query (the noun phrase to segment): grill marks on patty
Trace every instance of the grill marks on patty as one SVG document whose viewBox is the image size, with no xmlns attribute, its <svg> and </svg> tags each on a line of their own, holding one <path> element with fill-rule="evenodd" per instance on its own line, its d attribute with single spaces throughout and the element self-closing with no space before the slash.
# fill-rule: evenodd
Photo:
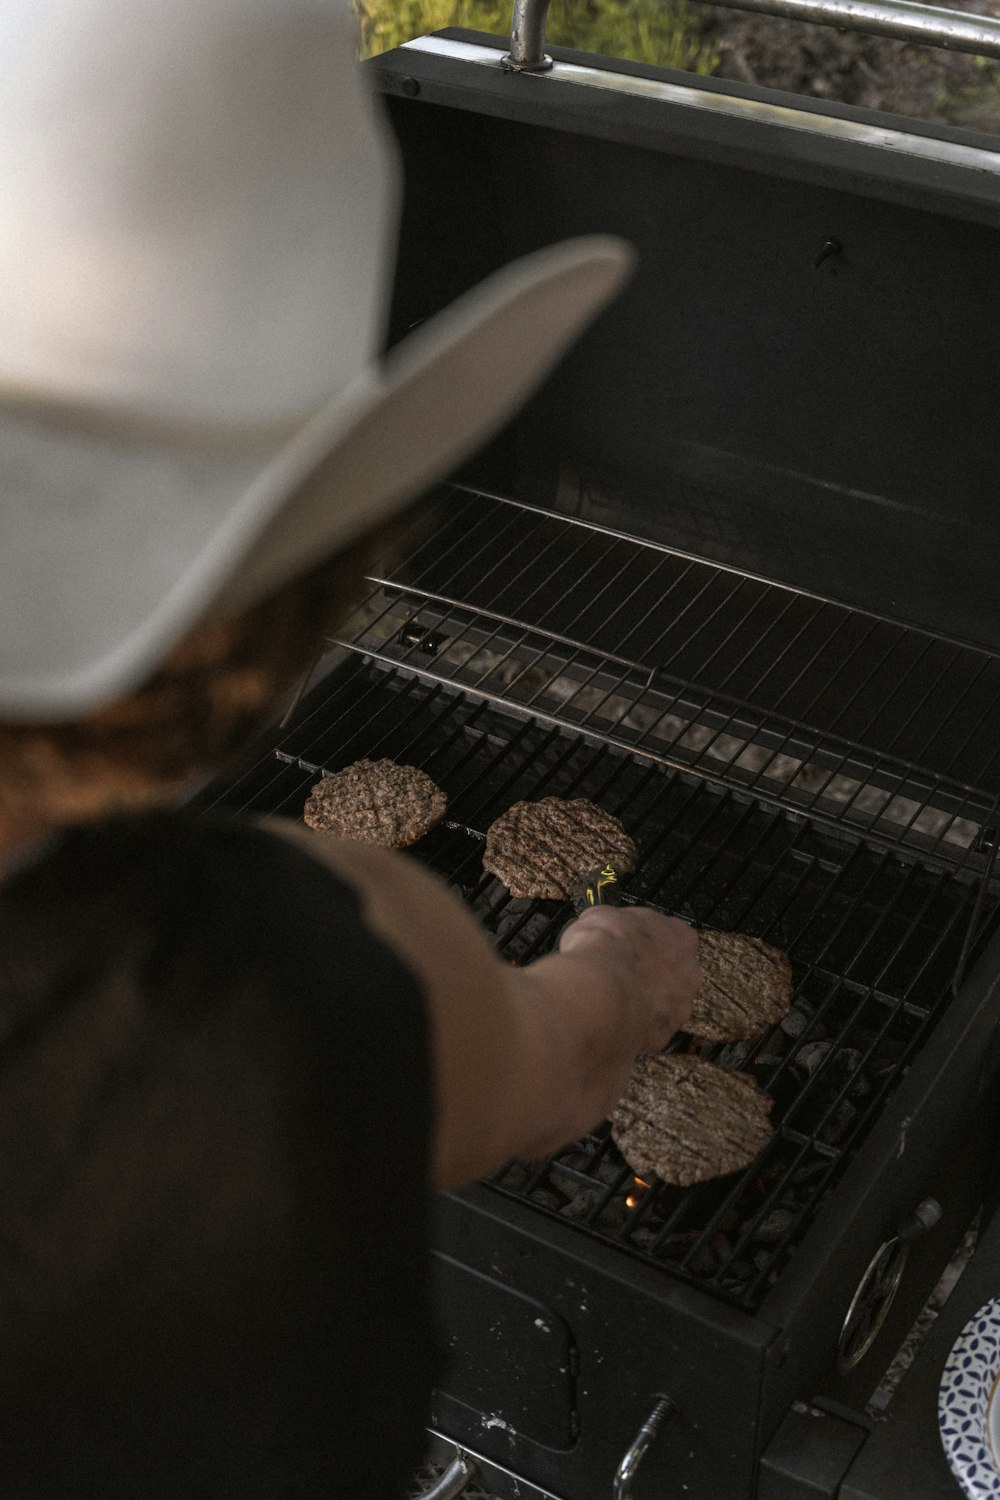
<svg viewBox="0 0 1000 1500">
<path fill-rule="evenodd" d="M 761 940 L 747 935 L 703 930 L 699 934 L 699 958 L 704 977 L 695 998 L 688 1030 L 695 1035 L 711 1041 L 727 1042 L 754 1038 L 786 1016 L 790 1005 L 792 990 L 791 966 L 787 954 Z"/>
<path fill-rule="evenodd" d="M 502 881 L 515 898 L 546 899 L 567 899 L 577 876 L 610 862 L 622 875 L 635 870 L 635 844 L 615 817 L 589 800 L 581 798 L 569 800 L 549 797 L 534 802 L 524 801 L 516 803 L 491 825 L 486 836 L 483 858 L 484 869 Z"/>
<path fill-rule="evenodd" d="M 447 805 L 447 796 L 426 773 L 416 767 L 399 765 L 388 759 L 373 761 L 362 759 L 341 771 L 325 778 L 313 787 L 303 812 L 305 824 L 318 831 L 332 832 L 346 839 L 389 847 L 406 847 L 416 842 L 441 821 Z"/>
<path fill-rule="evenodd" d="M 686 1187 L 740 1170 L 749 1165 L 774 1135 L 768 1117 L 773 1101 L 749 1076 L 721 1069 L 704 1058 L 688 1054 L 660 1054 L 638 1058 L 625 1093 L 611 1116 L 611 1136 L 631 1170 L 641 1177 L 657 1176 L 671 1185 Z"/>
</svg>

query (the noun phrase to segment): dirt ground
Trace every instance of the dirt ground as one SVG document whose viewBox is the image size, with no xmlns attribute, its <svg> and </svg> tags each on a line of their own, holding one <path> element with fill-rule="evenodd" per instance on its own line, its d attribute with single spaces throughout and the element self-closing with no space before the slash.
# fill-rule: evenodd
<svg viewBox="0 0 1000 1500">
<path fill-rule="evenodd" d="M 709 12 L 703 39 L 717 46 L 720 56 L 717 76 L 991 133 L 1000 135 L 1000 63 L 966 54 L 841 31 L 831 28 L 714 6 Z M 1000 0 L 945 0 L 950 8 L 1000 17 Z"/>
</svg>

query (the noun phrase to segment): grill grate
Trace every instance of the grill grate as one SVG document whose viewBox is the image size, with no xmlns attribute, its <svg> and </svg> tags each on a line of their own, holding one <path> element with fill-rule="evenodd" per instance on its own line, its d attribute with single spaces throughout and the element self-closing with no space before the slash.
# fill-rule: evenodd
<svg viewBox="0 0 1000 1500">
<path fill-rule="evenodd" d="M 958 870 L 981 874 L 993 840 L 1000 792 L 1000 658 L 585 524 L 454 488 L 439 503 L 427 533 L 397 568 L 383 576 L 341 645 L 543 718 L 771 802 L 808 812 L 812 820 L 847 827 L 887 846 L 906 847 Z"/>
<path fill-rule="evenodd" d="M 754 1074 L 775 1099 L 776 1138 L 745 1174 L 685 1191 L 634 1180 L 603 1128 L 543 1163 L 512 1163 L 493 1179 L 494 1187 L 746 1308 L 756 1306 L 877 1116 L 881 1105 L 950 998 L 950 987 L 980 894 L 968 868 L 954 871 L 770 804 L 746 791 L 593 739 L 353 655 L 309 695 L 278 747 L 237 780 L 202 799 L 209 806 L 298 817 L 317 774 L 337 770 L 361 756 L 385 756 L 424 768 L 449 794 L 448 818 L 415 851 L 464 895 L 508 958 L 521 963 L 552 948 L 571 911 L 564 903 L 516 901 L 481 869 L 481 841 L 490 822 L 515 800 L 550 795 L 590 797 L 620 817 L 639 844 L 638 873 L 628 882 L 630 897 L 718 928 L 748 931 L 789 951 L 797 988 L 792 1015 L 754 1046 L 704 1047 L 706 1057 Z M 970 946 L 973 959 L 996 923 L 992 903 Z"/>
</svg>

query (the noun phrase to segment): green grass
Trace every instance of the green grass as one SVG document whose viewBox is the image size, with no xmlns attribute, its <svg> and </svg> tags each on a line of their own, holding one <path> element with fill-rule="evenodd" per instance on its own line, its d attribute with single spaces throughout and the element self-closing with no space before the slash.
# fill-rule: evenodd
<svg viewBox="0 0 1000 1500">
<path fill-rule="evenodd" d="M 719 61 L 713 49 L 701 41 L 698 13 L 683 0 L 552 0 L 546 27 L 547 41 L 606 56 L 625 58 L 703 74 L 711 74 Z M 511 0 L 409 0 L 354 0 L 360 23 L 362 56 L 372 56 L 408 41 L 452 25 L 509 36 L 513 8 Z"/>
</svg>

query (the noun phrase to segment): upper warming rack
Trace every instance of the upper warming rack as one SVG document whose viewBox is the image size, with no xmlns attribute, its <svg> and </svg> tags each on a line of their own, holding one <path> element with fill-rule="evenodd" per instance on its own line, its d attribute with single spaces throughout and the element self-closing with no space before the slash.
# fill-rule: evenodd
<svg viewBox="0 0 1000 1500">
<path fill-rule="evenodd" d="M 375 589 L 340 638 L 340 644 L 432 679 L 746 793 L 816 822 L 840 825 L 886 847 L 909 848 L 921 859 L 973 877 L 983 874 L 992 851 L 1000 784 L 1000 660 L 994 655 L 595 526 L 454 486 L 445 491 L 411 550 L 372 580 Z"/>
</svg>

